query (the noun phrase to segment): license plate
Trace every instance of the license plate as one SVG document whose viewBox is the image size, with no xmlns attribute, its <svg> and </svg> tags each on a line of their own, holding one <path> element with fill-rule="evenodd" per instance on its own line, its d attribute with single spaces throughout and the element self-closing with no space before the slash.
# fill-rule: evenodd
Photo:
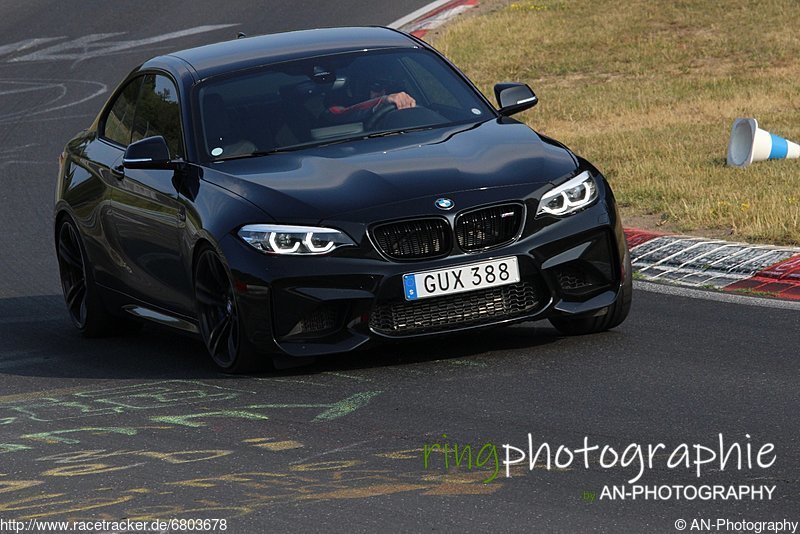
<svg viewBox="0 0 800 534">
<path fill-rule="evenodd" d="M 405 300 L 414 300 L 436 296 L 447 295 L 516 283 L 520 281 L 517 257 L 508 257 L 499 259 L 436 270 L 417 273 L 410 273 L 403 276 Z"/>
</svg>

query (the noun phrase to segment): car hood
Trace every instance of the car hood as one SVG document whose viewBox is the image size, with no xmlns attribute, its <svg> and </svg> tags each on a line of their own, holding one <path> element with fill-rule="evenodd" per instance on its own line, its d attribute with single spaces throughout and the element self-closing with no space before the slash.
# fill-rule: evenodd
<svg viewBox="0 0 800 534">
<path fill-rule="evenodd" d="M 482 123 L 403 133 L 376 138 L 358 140 L 257 157 L 217 162 L 205 168 L 203 179 L 238 194 L 261 208 L 277 222 L 315 222 L 352 212 L 368 210 L 423 197 L 429 197 L 431 207 L 435 198 L 461 192 L 527 184 L 535 188 L 569 174 L 577 168 L 577 160 L 570 151 L 548 139 L 541 137 L 526 126 L 514 120 L 502 118 Z"/>
</svg>

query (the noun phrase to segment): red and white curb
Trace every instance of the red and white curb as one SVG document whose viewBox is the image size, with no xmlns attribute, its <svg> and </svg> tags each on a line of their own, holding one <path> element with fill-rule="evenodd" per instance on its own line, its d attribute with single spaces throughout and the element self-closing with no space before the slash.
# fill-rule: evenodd
<svg viewBox="0 0 800 534">
<path fill-rule="evenodd" d="M 431 30 L 440 26 L 452 18 L 477 5 L 479 0 L 437 0 L 399 19 L 388 25 L 388 27 L 402 30 L 415 36 L 421 38 Z"/>
<path fill-rule="evenodd" d="M 698 288 L 711 288 L 729 292 L 749 292 L 790 300 L 800 300 L 800 249 L 765 245 L 754 245 L 678 235 L 669 235 L 634 229 L 625 229 L 634 272 L 642 279 L 649 281 L 662 282 Z"/>
</svg>

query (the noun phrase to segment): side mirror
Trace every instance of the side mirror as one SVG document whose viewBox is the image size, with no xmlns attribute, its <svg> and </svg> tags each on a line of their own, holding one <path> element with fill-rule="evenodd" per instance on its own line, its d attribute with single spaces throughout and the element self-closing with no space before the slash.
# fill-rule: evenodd
<svg viewBox="0 0 800 534">
<path fill-rule="evenodd" d="M 168 146 L 163 136 L 152 136 L 133 143 L 128 146 L 123 157 L 123 167 L 131 169 L 171 169 L 172 167 Z"/>
<path fill-rule="evenodd" d="M 499 83 L 494 86 L 495 95 L 500 108 L 499 113 L 504 116 L 508 116 L 523 111 L 532 107 L 538 103 L 538 99 L 531 88 L 527 84 L 505 82 L 507 83 Z"/>
</svg>

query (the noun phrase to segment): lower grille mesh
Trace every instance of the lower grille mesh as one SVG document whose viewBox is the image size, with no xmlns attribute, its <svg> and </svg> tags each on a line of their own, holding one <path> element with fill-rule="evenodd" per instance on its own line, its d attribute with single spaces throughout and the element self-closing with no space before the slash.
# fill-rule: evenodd
<svg viewBox="0 0 800 534">
<path fill-rule="evenodd" d="M 554 269 L 557 279 L 562 291 L 565 295 L 577 296 L 586 295 L 591 292 L 602 290 L 610 285 L 610 280 L 601 274 L 598 267 L 589 262 L 579 261 L 575 261 Z M 599 266 L 603 267 L 603 263 Z"/>
<path fill-rule="evenodd" d="M 335 305 L 329 303 L 318 306 L 318 308 L 303 317 L 293 328 L 286 337 L 299 336 L 318 336 L 334 329 L 336 325 L 337 313 Z"/>
<path fill-rule="evenodd" d="M 567 290 L 579 290 L 593 286 L 592 282 L 587 279 L 587 275 L 576 266 L 568 266 L 557 271 L 558 282 L 562 289 Z"/>
<path fill-rule="evenodd" d="M 417 301 L 379 304 L 373 308 L 370 318 L 370 327 L 373 331 L 390 336 L 400 336 L 443 331 L 491 323 L 531 314 L 538 310 L 544 303 L 543 295 L 534 284 L 526 282 L 516 284 L 447 296 L 429 298 Z"/>
</svg>

